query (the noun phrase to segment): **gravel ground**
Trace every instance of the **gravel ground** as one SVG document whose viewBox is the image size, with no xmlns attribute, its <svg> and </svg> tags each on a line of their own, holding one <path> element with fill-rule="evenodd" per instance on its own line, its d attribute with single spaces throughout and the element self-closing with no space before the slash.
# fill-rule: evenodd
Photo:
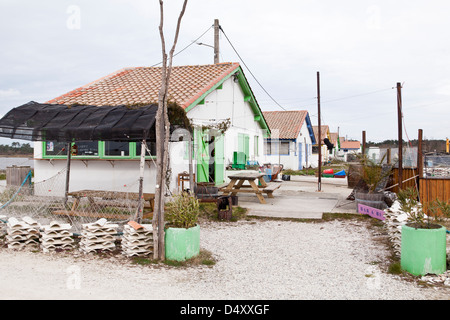
<svg viewBox="0 0 450 320">
<path fill-rule="evenodd" d="M 172 299 L 203 300 L 207 299 L 278 300 L 324 300 L 347 299 L 351 300 L 446 299 L 450 295 L 441 288 L 421 288 L 416 283 L 385 273 L 388 252 L 381 242 L 374 240 L 373 231 L 359 221 L 335 221 L 316 223 L 256 220 L 233 223 L 209 223 L 201 226 L 201 247 L 211 252 L 218 262 L 213 266 L 171 267 L 163 265 L 134 265 L 121 256 L 103 258 L 78 252 L 44 254 L 0 248 L 0 299 Z"/>
</svg>

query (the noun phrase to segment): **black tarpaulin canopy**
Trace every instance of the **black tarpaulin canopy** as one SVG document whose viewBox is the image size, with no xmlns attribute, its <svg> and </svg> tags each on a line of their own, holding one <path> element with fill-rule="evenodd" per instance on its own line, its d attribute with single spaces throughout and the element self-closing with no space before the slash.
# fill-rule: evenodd
<svg viewBox="0 0 450 320">
<path fill-rule="evenodd" d="M 56 141 L 60 142 L 83 141 L 137 141 L 144 140 L 155 141 L 154 129 L 157 105 L 153 104 L 137 107 L 123 106 L 85 106 L 79 105 L 69 106 L 65 105 L 43 104 L 32 101 L 9 111 L 0 121 L 0 137 L 36 141 Z"/>
<path fill-rule="evenodd" d="M 155 123 L 158 106 L 154 104 L 140 106 L 96 106 L 43 104 L 32 101 L 28 103 L 10 110 L 0 121 L 0 137 L 15 139 L 37 141 L 50 141 L 65 142 L 69 144 L 73 141 L 155 141 Z M 169 103 L 168 108 L 168 114 L 171 125 L 171 132 L 180 127 L 191 131 L 192 127 L 183 109 L 174 103 Z M 142 199 L 145 152 L 145 143 L 142 142 L 139 185 L 139 199 Z M 67 203 L 69 188 L 70 167 L 71 155 L 69 146 L 67 152 L 67 164 L 65 198 L 65 203 Z M 139 223 L 142 216 L 142 200 L 140 202 L 135 217 Z M 192 163 L 190 162 L 190 175 L 192 178 Z"/>
</svg>

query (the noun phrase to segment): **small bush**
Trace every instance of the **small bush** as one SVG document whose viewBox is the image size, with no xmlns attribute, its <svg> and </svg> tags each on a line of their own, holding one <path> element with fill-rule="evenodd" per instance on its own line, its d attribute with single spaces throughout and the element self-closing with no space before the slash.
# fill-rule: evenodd
<svg viewBox="0 0 450 320">
<path fill-rule="evenodd" d="M 199 203 L 195 196 L 185 192 L 183 192 L 174 196 L 172 200 L 166 204 L 165 211 L 165 217 L 167 222 L 169 226 L 177 228 L 189 228 L 194 227 L 197 223 L 200 211 L 199 208 Z"/>
</svg>

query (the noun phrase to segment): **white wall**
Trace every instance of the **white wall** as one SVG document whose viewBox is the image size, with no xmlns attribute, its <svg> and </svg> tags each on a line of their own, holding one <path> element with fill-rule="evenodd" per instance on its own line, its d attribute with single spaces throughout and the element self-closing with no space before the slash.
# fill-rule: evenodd
<svg viewBox="0 0 450 320">
<path fill-rule="evenodd" d="M 223 121 L 229 117 L 231 122 L 230 128 L 225 132 L 225 144 L 224 148 L 225 160 L 225 165 L 233 163 L 233 152 L 238 150 L 238 134 L 243 133 L 249 136 L 249 140 L 250 160 L 256 160 L 261 162 L 263 154 L 263 147 L 264 133 L 258 122 L 254 120 L 254 115 L 249 103 L 244 101 L 244 94 L 239 84 L 234 82 L 231 77 L 222 84 L 222 89 L 218 89 L 210 93 L 205 99 L 205 104 L 196 106 L 187 113 L 188 118 L 193 120 L 194 125 L 208 125 Z M 259 156 L 254 156 L 254 136 L 259 136 L 258 143 Z"/>
</svg>

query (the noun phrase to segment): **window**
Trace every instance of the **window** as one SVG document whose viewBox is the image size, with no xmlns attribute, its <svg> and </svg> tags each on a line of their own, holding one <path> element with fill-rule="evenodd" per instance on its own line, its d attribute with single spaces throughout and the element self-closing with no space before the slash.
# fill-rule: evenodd
<svg viewBox="0 0 450 320">
<path fill-rule="evenodd" d="M 89 158 L 93 157 L 103 159 L 111 159 L 118 158 L 135 159 L 140 157 L 141 149 L 141 142 L 136 142 L 100 141 L 77 141 L 72 144 L 72 156 L 81 158 L 85 157 Z M 67 155 L 67 143 L 63 142 L 46 141 L 43 145 L 43 158 L 65 158 Z M 147 146 L 150 152 L 146 151 L 146 157 L 156 157 L 156 142 L 147 142 Z"/>
<path fill-rule="evenodd" d="M 254 136 L 254 156 L 257 157 L 259 156 L 259 136 Z"/>
<path fill-rule="evenodd" d="M 46 155 L 57 156 L 66 156 L 67 154 L 67 149 L 66 151 L 67 144 L 63 142 L 61 142 L 47 141 L 45 144 L 45 153 Z"/>
<path fill-rule="evenodd" d="M 121 157 L 127 156 L 127 158 L 130 154 L 130 144 L 131 143 L 127 142 L 126 142 L 104 141 L 104 155 L 107 156 L 123 156 Z M 140 148 L 139 151 L 140 153 Z"/>
<path fill-rule="evenodd" d="M 72 150 L 74 150 L 72 154 L 74 156 L 97 156 L 99 155 L 99 151 L 98 142 L 96 141 L 78 141 L 74 143 L 73 142 Z"/>
<path fill-rule="evenodd" d="M 265 150 L 264 150 L 266 155 L 278 155 L 276 154 L 285 155 L 289 155 L 290 148 L 290 143 L 289 141 L 285 141 L 275 140 L 276 141 L 267 140 L 264 146 Z"/>
<path fill-rule="evenodd" d="M 156 156 L 156 142 L 147 142 L 147 147 L 150 151 L 150 153 L 149 155 L 149 151 L 146 150 L 146 155 L 147 157 L 152 156 L 152 157 Z M 136 157 L 140 157 L 141 151 L 142 142 L 136 142 L 136 149 L 135 147 L 136 153 Z"/>
<path fill-rule="evenodd" d="M 289 141 L 282 141 L 280 147 L 280 154 L 283 155 L 289 155 Z"/>
</svg>

